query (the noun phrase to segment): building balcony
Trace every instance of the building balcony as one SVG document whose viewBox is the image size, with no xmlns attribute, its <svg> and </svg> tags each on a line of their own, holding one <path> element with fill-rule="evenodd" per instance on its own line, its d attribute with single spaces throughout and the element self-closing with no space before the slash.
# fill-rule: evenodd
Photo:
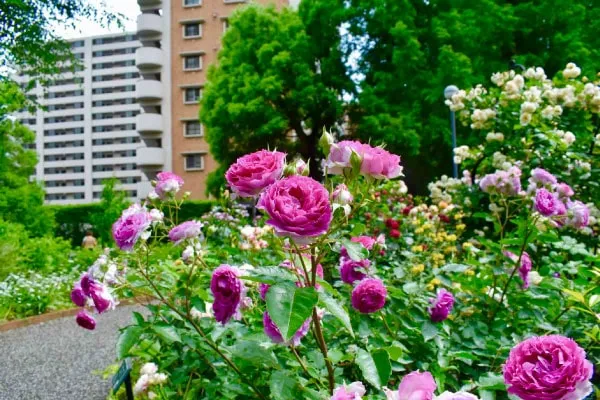
<svg viewBox="0 0 600 400">
<path fill-rule="evenodd" d="M 162 33 L 162 18 L 160 15 L 151 13 L 143 13 L 137 17 L 137 33 L 139 40 L 160 40 Z"/>
<path fill-rule="evenodd" d="M 157 70 L 162 68 L 163 53 L 161 49 L 153 47 L 139 47 L 136 52 L 136 65 L 138 69 L 143 70 Z"/>
<path fill-rule="evenodd" d="M 137 2 L 139 6 L 142 11 L 154 10 L 161 9 L 162 7 L 162 1 L 160 0 L 137 0 Z"/>
<path fill-rule="evenodd" d="M 149 193 L 154 190 L 154 188 L 151 183 L 150 181 L 141 181 L 137 184 L 137 188 L 138 196 L 141 199 L 146 198 Z"/>
<path fill-rule="evenodd" d="M 143 80 L 143 79 L 136 82 L 136 98 L 139 103 L 143 105 L 145 104 L 159 102 L 162 98 L 162 82 L 155 80 Z"/>
<path fill-rule="evenodd" d="M 164 149 L 160 147 L 141 147 L 137 149 L 136 162 L 137 166 L 143 168 L 150 169 L 154 168 L 158 169 L 162 168 L 165 162 L 165 156 Z"/>
<path fill-rule="evenodd" d="M 137 130 L 141 136 L 146 137 L 154 137 L 159 136 L 163 133 L 163 128 L 162 115 L 154 113 L 143 113 L 136 116 L 136 126 Z"/>
</svg>

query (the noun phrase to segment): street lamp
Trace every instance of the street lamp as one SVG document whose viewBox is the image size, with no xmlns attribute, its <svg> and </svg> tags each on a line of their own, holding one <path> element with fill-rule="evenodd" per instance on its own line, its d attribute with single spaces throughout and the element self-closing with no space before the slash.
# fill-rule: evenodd
<svg viewBox="0 0 600 400">
<path fill-rule="evenodd" d="M 452 155 L 453 173 L 453 177 L 458 179 L 458 167 L 454 160 L 454 151 L 456 147 L 456 129 L 455 112 L 452 110 L 450 110 L 450 118 L 452 134 Z M 454 85 L 448 85 L 444 90 L 444 96 L 446 100 L 451 100 L 453 95 L 459 91 L 458 87 Z"/>
</svg>

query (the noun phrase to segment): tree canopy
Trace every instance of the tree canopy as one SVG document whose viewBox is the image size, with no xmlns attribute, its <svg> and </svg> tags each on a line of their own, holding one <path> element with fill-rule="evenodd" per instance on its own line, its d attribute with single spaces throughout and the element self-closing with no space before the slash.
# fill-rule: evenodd
<svg viewBox="0 0 600 400">
<path fill-rule="evenodd" d="M 487 82 L 493 72 L 505 70 L 512 59 L 526 66 L 543 66 L 550 77 L 568 62 L 576 62 L 586 74 L 595 74 L 600 61 L 600 37 L 594 34 L 600 27 L 600 10 L 587 0 L 566 1 L 562 0 L 483 0 L 479 1 L 455 0 L 333 0 L 302 0 L 298 12 L 250 7 L 237 12 L 225 37 L 217 66 L 211 67 L 200 116 L 207 129 L 207 137 L 213 154 L 224 169 L 242 153 L 269 146 L 310 157 L 311 137 L 303 133 L 313 128 L 332 127 L 345 116 L 350 117 L 349 132 L 362 140 L 386 144 L 387 148 L 403 157 L 409 185 L 418 190 L 423 190 L 427 181 L 451 170 L 450 129 L 447 109 L 444 105 L 443 90 L 449 84 L 465 87 Z M 298 139 L 291 143 L 285 135 L 293 131 Z M 467 133 L 459 131 L 459 145 Z"/>
</svg>

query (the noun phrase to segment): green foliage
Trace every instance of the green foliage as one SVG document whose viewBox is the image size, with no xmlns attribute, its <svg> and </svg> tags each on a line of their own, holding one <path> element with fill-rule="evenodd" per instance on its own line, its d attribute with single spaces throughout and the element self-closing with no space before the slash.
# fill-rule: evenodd
<svg viewBox="0 0 600 400">
<path fill-rule="evenodd" d="M 209 200 L 187 200 L 182 203 L 178 213 L 178 218 L 179 222 L 194 219 L 200 219 L 203 215 L 207 213 L 212 209 L 216 202 Z"/>
<path fill-rule="evenodd" d="M 102 215 L 104 211 L 99 203 L 89 203 L 91 204 L 71 205 L 48 205 L 44 206 L 54 214 L 56 223 L 54 234 L 71 241 L 72 246 L 80 246 L 86 230 L 93 229 L 92 222 L 95 215 Z"/>
<path fill-rule="evenodd" d="M 251 151 L 267 148 L 285 150 L 292 156 L 299 153 L 306 159 L 310 159 L 310 171 L 317 174 L 316 135 L 309 132 L 319 132 L 336 124 L 342 115 L 341 91 L 343 87 L 338 81 L 345 81 L 345 87 L 351 82 L 338 74 L 344 69 L 337 50 L 340 39 L 336 26 L 339 19 L 335 13 L 335 8 L 318 5 L 320 10 L 305 14 L 320 21 L 308 21 L 307 26 L 298 14 L 288 9 L 277 12 L 274 8 L 248 7 L 239 10 L 230 18 L 229 27 L 223 39 L 223 46 L 218 57 L 218 63 L 210 67 L 201 105 L 200 118 L 207 128 L 206 137 L 214 157 L 225 168 L 240 156 Z M 210 181 L 214 188 L 219 180 L 213 177 Z M 289 137 L 292 133 L 297 136 L 295 141 Z M 329 36 L 317 36 L 326 32 Z M 214 173 L 222 175 L 223 170 Z"/>
</svg>

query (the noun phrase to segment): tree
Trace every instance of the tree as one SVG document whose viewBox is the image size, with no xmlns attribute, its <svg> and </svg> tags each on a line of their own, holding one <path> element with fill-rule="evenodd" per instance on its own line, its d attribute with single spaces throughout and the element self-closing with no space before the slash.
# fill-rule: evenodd
<svg viewBox="0 0 600 400">
<path fill-rule="evenodd" d="M 247 7 L 233 14 L 218 57 L 218 63 L 210 68 L 207 83 L 201 104 L 200 118 L 207 128 L 206 138 L 210 146 L 212 154 L 222 167 L 210 177 L 211 188 L 219 187 L 222 181 L 214 176 L 222 176 L 225 169 L 240 155 L 262 148 L 277 148 L 310 160 L 311 173 L 318 174 L 317 143 L 323 128 L 330 128 L 340 121 L 343 114 L 342 90 L 352 90 L 351 81 L 345 77 L 345 69 L 339 51 L 340 34 L 337 29 L 340 9 L 318 1 L 305 1 L 303 5 L 308 22 L 304 22 L 298 13 L 285 8 L 279 12 L 274 9 L 255 6 Z M 318 17 L 320 21 L 310 21 Z"/>
<path fill-rule="evenodd" d="M 413 189 L 424 190 L 427 182 L 437 175 L 450 172 L 451 158 L 448 110 L 444 105 L 443 90 L 449 83 L 464 87 L 487 82 L 493 72 L 505 70 L 511 58 L 527 66 L 543 66 L 550 77 L 571 60 L 583 67 L 583 71 L 593 75 L 600 62 L 600 39 L 595 33 L 600 26 L 600 10 L 587 0 L 567 1 L 563 0 L 529 1 L 497 0 L 463 1 L 456 0 L 349 0 L 348 5 L 348 31 L 356 40 L 350 42 L 347 50 L 360 53 L 357 70 L 364 78 L 360 83 L 360 93 L 350 110 L 350 115 L 360 138 L 378 143 L 385 142 L 389 149 L 403 156 L 408 180 Z M 459 133 L 459 145 L 468 139 L 468 132 Z"/>
<path fill-rule="evenodd" d="M 37 81 L 45 86 L 51 81 L 53 77 L 61 72 L 62 64 L 69 62 L 72 66 L 78 64 L 71 52 L 70 44 L 56 35 L 55 27 L 59 25 L 74 28 L 83 20 L 94 20 L 104 25 L 115 23 L 120 26 L 122 15 L 109 12 L 103 9 L 105 5 L 104 1 L 99 2 L 87 0 L 10 0 L 0 2 L 0 80 L 9 79 L 9 74 L 19 70 L 25 70 L 31 79 L 28 87 L 33 87 Z"/>
<path fill-rule="evenodd" d="M 128 200 L 125 192 L 116 188 L 119 182 L 115 177 L 103 180 L 103 189 L 101 195 L 100 207 L 102 212 L 91 215 L 91 223 L 102 244 L 107 245 L 112 242 L 111 229 L 112 225 L 120 216 L 123 210 L 128 207 L 130 203 Z"/>
<path fill-rule="evenodd" d="M 27 148 L 35 142 L 35 134 L 17 121 L 9 118 L 9 114 L 21 109 L 27 101 L 17 85 L 11 82 L 0 82 L 0 188 L 0 218 L 6 221 L 23 224 L 33 236 L 42 236 L 51 231 L 54 223 L 53 215 L 49 210 L 43 207 L 44 197 L 44 192 L 39 184 L 29 181 L 30 176 L 34 175 L 37 159 L 36 152 Z"/>
</svg>

